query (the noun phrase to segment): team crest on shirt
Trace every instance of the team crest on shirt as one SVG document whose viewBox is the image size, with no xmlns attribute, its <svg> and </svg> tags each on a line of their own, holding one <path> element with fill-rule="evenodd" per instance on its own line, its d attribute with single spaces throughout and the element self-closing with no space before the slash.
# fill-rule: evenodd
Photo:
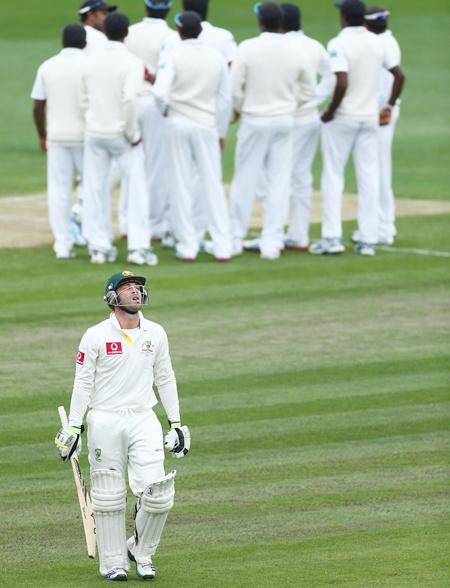
<svg viewBox="0 0 450 588">
<path fill-rule="evenodd" d="M 151 340 L 146 340 L 143 344 L 141 350 L 142 352 L 147 353 L 152 353 L 154 350 L 154 346 Z"/>
<path fill-rule="evenodd" d="M 76 363 L 79 365 L 84 365 L 85 357 L 85 353 L 80 351 L 77 352 Z"/>
<path fill-rule="evenodd" d="M 95 456 L 95 460 L 98 462 L 102 461 L 101 460 L 101 458 L 102 450 L 99 448 L 95 448 L 95 452 L 94 450 Z"/>
<path fill-rule="evenodd" d="M 106 342 L 106 354 L 109 355 L 116 355 L 121 354 L 123 353 L 122 348 L 122 343 L 120 342 Z"/>
</svg>

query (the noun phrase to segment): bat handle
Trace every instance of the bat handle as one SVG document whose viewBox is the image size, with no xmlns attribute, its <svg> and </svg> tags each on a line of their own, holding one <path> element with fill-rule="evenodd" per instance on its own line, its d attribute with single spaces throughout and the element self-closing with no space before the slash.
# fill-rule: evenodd
<svg viewBox="0 0 450 588">
<path fill-rule="evenodd" d="M 68 419 L 64 406 L 59 406 L 58 408 L 58 412 L 60 419 L 61 424 L 64 428 L 68 427 Z"/>
</svg>

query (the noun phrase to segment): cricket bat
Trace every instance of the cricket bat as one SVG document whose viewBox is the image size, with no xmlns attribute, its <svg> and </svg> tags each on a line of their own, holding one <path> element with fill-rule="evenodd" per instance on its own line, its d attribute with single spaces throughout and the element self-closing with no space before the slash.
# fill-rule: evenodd
<svg viewBox="0 0 450 588">
<path fill-rule="evenodd" d="M 95 558 L 96 552 L 96 532 L 95 523 L 90 496 L 82 474 L 78 458 L 75 455 L 70 458 L 78 498 L 80 507 L 86 542 L 87 550 L 89 558 Z M 66 412 L 63 406 L 59 406 L 58 411 L 62 427 L 68 427 L 68 420 Z"/>
</svg>

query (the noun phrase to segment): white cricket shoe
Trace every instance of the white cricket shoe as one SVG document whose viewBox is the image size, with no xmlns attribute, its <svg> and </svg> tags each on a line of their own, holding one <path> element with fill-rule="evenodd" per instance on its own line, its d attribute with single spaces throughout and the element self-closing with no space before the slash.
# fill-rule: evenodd
<svg viewBox="0 0 450 588">
<path fill-rule="evenodd" d="M 106 574 L 105 579 L 111 581 L 126 581 L 128 580 L 128 576 L 126 570 L 122 568 L 114 568 Z"/>
<path fill-rule="evenodd" d="M 92 250 L 90 254 L 91 263 L 95 264 L 99 264 L 112 263 L 116 261 L 117 255 L 117 250 L 115 247 L 111 247 L 111 249 L 107 252 L 100 251 L 96 250 Z"/>
<path fill-rule="evenodd" d="M 260 241 L 259 237 L 254 239 L 246 240 L 243 241 L 243 250 L 251 252 L 260 253 Z"/>
<path fill-rule="evenodd" d="M 318 255 L 329 254 L 331 255 L 344 253 L 345 247 L 342 242 L 342 238 L 324 238 L 311 245 L 309 248 L 309 252 L 314 255 Z"/>
<path fill-rule="evenodd" d="M 280 258 L 280 252 L 279 250 L 275 250 L 273 251 L 262 251 L 260 254 L 260 259 L 267 260 L 276 260 Z"/>
<path fill-rule="evenodd" d="M 243 252 L 243 243 L 241 239 L 233 239 L 232 248 L 232 255 L 234 256 L 238 256 L 242 254 Z"/>
<path fill-rule="evenodd" d="M 129 560 L 136 563 L 136 572 L 137 576 L 144 580 L 148 580 L 156 578 L 156 570 L 152 562 L 151 557 L 147 563 L 137 563 L 133 552 L 135 545 L 135 540 L 132 535 L 127 541 L 128 556 Z"/>
<path fill-rule="evenodd" d="M 161 240 L 161 244 L 163 248 L 174 248 L 176 244 L 176 241 L 174 237 L 170 232 L 165 232 Z"/>
<path fill-rule="evenodd" d="M 355 248 L 355 252 L 363 256 L 374 256 L 375 254 L 375 249 L 374 245 L 369 244 L 362 242 L 360 242 L 356 244 Z"/>
<path fill-rule="evenodd" d="M 378 240 L 378 244 L 383 245 L 393 245 L 395 240 L 394 236 L 390 236 L 384 235 L 383 236 L 379 236 Z"/>
<path fill-rule="evenodd" d="M 130 251 L 127 258 L 127 262 L 131 264 L 141 265 L 156 266 L 159 261 L 157 255 L 153 253 L 150 249 L 141 249 L 139 250 Z"/>
<path fill-rule="evenodd" d="M 297 241 L 289 238 L 285 238 L 287 239 L 284 239 L 284 247 L 286 250 L 299 251 L 308 251 L 309 245 L 307 241 L 303 242 Z"/>
<path fill-rule="evenodd" d="M 65 260 L 72 259 L 76 257 L 75 250 L 74 252 L 73 248 L 67 251 L 60 251 L 56 253 L 56 259 L 61 260 Z"/>
</svg>

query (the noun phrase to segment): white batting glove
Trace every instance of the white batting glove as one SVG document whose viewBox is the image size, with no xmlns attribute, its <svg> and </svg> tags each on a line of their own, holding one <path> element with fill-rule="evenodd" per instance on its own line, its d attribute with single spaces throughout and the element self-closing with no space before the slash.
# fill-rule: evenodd
<svg viewBox="0 0 450 588">
<path fill-rule="evenodd" d="M 182 426 L 180 422 L 171 423 L 171 430 L 165 435 L 164 440 L 165 448 L 171 452 L 174 457 L 178 458 L 182 458 L 189 452 L 191 443 L 191 437 L 189 429 L 186 425 Z"/>
<path fill-rule="evenodd" d="M 54 442 L 60 454 L 62 460 L 65 462 L 69 461 L 71 457 L 75 455 L 77 458 L 80 453 L 82 447 L 81 434 L 85 427 L 75 427 L 71 426 L 69 427 L 60 429 L 56 435 Z"/>
</svg>

